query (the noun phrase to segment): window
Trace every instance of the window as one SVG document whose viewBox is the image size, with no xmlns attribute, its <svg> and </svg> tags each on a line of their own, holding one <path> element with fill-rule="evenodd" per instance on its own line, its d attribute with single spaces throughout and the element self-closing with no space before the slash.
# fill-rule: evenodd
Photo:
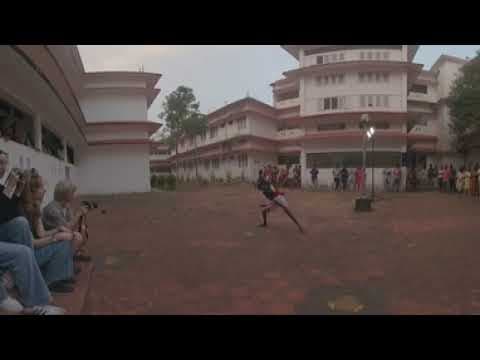
<svg viewBox="0 0 480 360">
<path fill-rule="evenodd" d="M 326 76 L 324 78 L 324 84 L 327 85 L 329 84 L 329 78 L 330 77 Z"/>
<path fill-rule="evenodd" d="M 373 107 L 373 97 L 374 96 L 370 95 L 368 97 L 368 107 Z"/>
<path fill-rule="evenodd" d="M 246 119 L 244 118 L 242 119 L 237 120 L 237 124 L 238 130 L 241 130 L 246 128 Z"/>
<path fill-rule="evenodd" d="M 339 57 L 340 61 L 344 61 L 344 53 L 340 53 Z"/>
<path fill-rule="evenodd" d="M 383 97 L 384 105 L 385 108 L 389 107 L 389 97 L 388 95 L 384 95 Z"/>
<path fill-rule="evenodd" d="M 367 54 L 367 58 L 368 60 L 372 60 L 372 56 L 373 58 L 372 53 L 373 52 L 368 52 Z"/>
<path fill-rule="evenodd" d="M 337 62 L 337 54 L 330 55 L 332 56 L 332 62 Z"/>
<path fill-rule="evenodd" d="M 332 84 L 336 84 L 336 79 L 337 81 L 336 76 L 337 75 L 331 75 L 331 80 Z"/>
<path fill-rule="evenodd" d="M 248 155 L 246 154 L 242 154 L 238 156 L 238 167 L 240 168 L 244 168 L 248 167 Z"/>
<path fill-rule="evenodd" d="M 424 94 L 428 94 L 428 87 L 425 85 L 414 84 L 412 87 L 411 92 Z"/>
<path fill-rule="evenodd" d="M 331 106 L 330 102 L 330 98 L 325 98 L 324 101 L 324 110 L 330 110 Z"/>
<path fill-rule="evenodd" d="M 360 60 L 364 60 L 365 55 L 364 52 L 360 52 Z"/>
<path fill-rule="evenodd" d="M 389 73 L 383 73 L 383 79 L 385 83 L 389 82 Z"/>
<path fill-rule="evenodd" d="M 204 162 L 204 166 L 206 170 L 209 170 L 210 166 L 210 160 L 205 160 Z"/>
<path fill-rule="evenodd" d="M 345 74 L 339 74 L 338 77 L 338 81 L 341 85 L 342 84 L 345 82 Z"/>
<path fill-rule="evenodd" d="M 359 73 L 359 82 L 362 83 L 365 81 L 365 73 Z"/>
<path fill-rule="evenodd" d="M 369 82 L 370 84 L 373 80 L 373 74 L 371 72 L 367 73 L 368 84 Z"/>
<path fill-rule="evenodd" d="M 381 56 L 381 53 L 380 52 L 376 52 L 375 55 L 375 60 L 380 60 Z"/>
<path fill-rule="evenodd" d="M 206 138 L 206 132 L 203 132 L 200 136 L 202 142 L 205 142 Z"/>
<path fill-rule="evenodd" d="M 324 57 L 322 56 L 317 56 L 317 64 L 322 65 L 320 64 L 324 64 Z"/>
<path fill-rule="evenodd" d="M 68 146 L 67 147 L 67 157 L 68 163 L 72 164 L 76 164 L 75 163 L 74 151 L 72 147 Z M 27 166 L 30 167 L 30 165 Z"/>
<path fill-rule="evenodd" d="M 366 106 L 366 99 L 365 95 L 361 95 L 360 98 L 360 107 L 363 108 Z"/>
<path fill-rule="evenodd" d="M 329 57 L 330 56 L 326 55 L 324 57 L 324 63 L 329 63 Z"/>
<path fill-rule="evenodd" d="M 385 60 L 389 60 L 390 56 L 390 53 L 388 52 L 384 52 L 383 55 L 383 59 Z"/>
<path fill-rule="evenodd" d="M 388 122 L 384 121 L 378 121 L 380 122 L 375 122 L 375 124 L 374 125 L 376 129 L 385 130 L 389 129 L 390 128 L 390 124 Z"/>
<path fill-rule="evenodd" d="M 216 137 L 217 133 L 217 127 L 212 127 L 210 130 L 210 137 L 211 139 L 215 137 Z"/>
<path fill-rule="evenodd" d="M 339 108 L 342 109 L 346 108 L 346 97 L 344 96 L 340 97 L 339 98 Z"/>
<path fill-rule="evenodd" d="M 337 109 L 338 109 L 338 99 L 337 97 L 333 97 L 332 99 L 331 97 L 331 106 L 332 110 Z"/>
<path fill-rule="evenodd" d="M 64 160 L 64 145 L 62 140 L 58 136 L 48 129 L 42 126 L 42 146 L 43 152 L 57 158 L 57 159 Z"/>
<path fill-rule="evenodd" d="M 319 77 L 316 77 L 316 82 L 318 86 L 322 86 L 323 78 L 321 76 L 317 76 Z"/>
<path fill-rule="evenodd" d="M 339 130 L 343 130 L 346 128 L 346 124 L 344 123 L 337 123 L 333 124 L 318 124 L 317 127 L 317 131 L 326 131 Z"/>
<path fill-rule="evenodd" d="M 379 73 L 377 73 L 375 74 L 376 80 L 377 83 L 381 82 L 381 74 Z"/>
<path fill-rule="evenodd" d="M 220 163 L 219 159 L 213 159 L 212 162 L 212 168 L 217 169 L 219 168 L 220 164 Z"/>
<path fill-rule="evenodd" d="M 318 100 L 318 105 L 317 103 L 318 111 L 320 112 L 324 110 L 324 100 L 325 99 L 321 98 L 319 99 Z"/>
<path fill-rule="evenodd" d="M 377 107 L 381 107 L 382 105 L 382 96 L 378 95 L 376 97 L 376 105 Z"/>
</svg>

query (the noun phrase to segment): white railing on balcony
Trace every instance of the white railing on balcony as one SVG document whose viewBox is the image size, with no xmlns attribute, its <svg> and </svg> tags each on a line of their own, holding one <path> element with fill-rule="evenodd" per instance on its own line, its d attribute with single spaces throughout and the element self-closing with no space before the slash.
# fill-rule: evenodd
<svg viewBox="0 0 480 360">
<path fill-rule="evenodd" d="M 418 101 L 431 103 L 435 103 L 438 101 L 435 96 L 429 93 L 430 94 L 424 94 L 420 93 L 410 92 L 407 99 L 410 101 Z"/>
<path fill-rule="evenodd" d="M 281 101 L 277 101 L 274 106 L 278 109 L 282 109 L 296 106 L 300 105 L 300 98 L 292 98 L 294 99 L 289 99 Z"/>
</svg>

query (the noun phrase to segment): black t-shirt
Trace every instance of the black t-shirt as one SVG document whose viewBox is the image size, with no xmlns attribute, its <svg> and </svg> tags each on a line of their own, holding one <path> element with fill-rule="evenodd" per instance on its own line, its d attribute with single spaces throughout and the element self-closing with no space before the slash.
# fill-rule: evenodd
<svg viewBox="0 0 480 360">
<path fill-rule="evenodd" d="M 1 225 L 10 221 L 17 217 L 21 216 L 18 205 L 19 201 L 19 197 L 15 195 L 12 196 L 12 200 L 3 194 L 4 186 L 0 184 L 0 225 Z"/>
<path fill-rule="evenodd" d="M 272 200 L 275 198 L 276 194 L 272 186 L 269 182 L 262 178 L 259 178 L 257 182 L 257 189 L 262 192 L 265 197 L 270 200 Z"/>
<path fill-rule="evenodd" d="M 318 177 L 318 173 L 319 173 L 318 169 L 315 168 L 311 170 L 311 175 L 313 178 L 317 178 Z"/>
</svg>

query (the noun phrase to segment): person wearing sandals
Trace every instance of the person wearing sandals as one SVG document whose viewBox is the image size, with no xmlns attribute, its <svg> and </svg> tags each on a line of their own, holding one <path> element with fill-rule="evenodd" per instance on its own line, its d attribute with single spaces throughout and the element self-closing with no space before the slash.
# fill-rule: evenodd
<svg viewBox="0 0 480 360">
<path fill-rule="evenodd" d="M 77 245 L 69 237 L 70 233 L 61 227 L 49 231 L 45 231 L 41 219 L 41 204 L 46 193 L 44 179 L 33 169 L 25 174 L 26 180 L 25 189 L 22 194 L 20 202 L 20 209 L 28 221 L 33 235 L 32 246 L 38 263 L 51 292 L 68 293 L 73 291 L 74 277 L 73 250 Z"/>
<path fill-rule="evenodd" d="M 72 203 L 74 199 L 76 190 L 76 186 L 69 181 L 61 181 L 55 185 L 54 196 L 54 200 L 47 205 L 44 209 L 42 218 L 44 227 L 47 231 L 61 227 L 70 234 L 69 236 L 76 245 L 74 260 L 87 262 L 91 261 L 91 257 L 87 255 L 86 246 L 87 238 L 86 227 L 81 225 L 82 219 L 86 216 L 88 209 L 83 206 L 74 214 L 72 214 Z"/>
</svg>

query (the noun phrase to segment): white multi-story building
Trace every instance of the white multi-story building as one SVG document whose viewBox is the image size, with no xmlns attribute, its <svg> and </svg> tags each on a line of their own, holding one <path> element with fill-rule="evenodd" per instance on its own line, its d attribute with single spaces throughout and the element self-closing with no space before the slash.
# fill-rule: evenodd
<svg viewBox="0 0 480 360">
<path fill-rule="evenodd" d="M 11 165 L 25 169 L 35 167 L 47 181 L 47 201 L 52 198 L 54 185 L 60 180 L 69 178 L 76 183 L 81 194 L 106 194 L 150 191 L 150 137 L 161 125 L 147 120 L 147 110 L 160 91 L 154 87 L 162 75 L 142 72 L 86 72 L 76 46 L 46 45 L 1 45 L 0 50 L 0 129 L 9 135 L 8 140 L 0 139 L 0 149 L 8 152 Z"/>
<path fill-rule="evenodd" d="M 183 138 L 178 153 L 170 158 L 171 164 L 179 163 L 178 176 L 190 179 L 195 176 L 195 159 L 197 160 L 199 175 L 205 178 L 213 177 L 241 176 L 254 181 L 259 170 L 266 164 L 300 164 L 302 169 L 302 185 L 310 185 L 309 171 L 314 165 L 320 169 L 319 182 L 329 186 L 332 180 L 332 168 L 339 167 L 355 168 L 361 166 L 364 132 L 359 126 L 362 115 L 366 113 L 376 129 L 374 154 L 368 144 L 368 168 L 374 164 L 376 186 L 383 186 L 383 169 L 400 165 L 405 175 L 407 166 L 425 166 L 429 164 L 452 163 L 458 166 L 464 160 L 452 150 L 448 125 L 450 120 L 445 100 L 460 69 L 467 61 L 454 57 L 442 55 L 429 70 L 423 70 L 423 65 L 414 63 L 414 58 L 419 46 L 407 45 L 290 45 L 281 47 L 298 60 L 299 68 L 284 73 L 284 78 L 273 83 L 273 106 L 248 98 L 230 104 L 208 115 L 209 127 L 208 132 L 194 139 Z"/>
</svg>

